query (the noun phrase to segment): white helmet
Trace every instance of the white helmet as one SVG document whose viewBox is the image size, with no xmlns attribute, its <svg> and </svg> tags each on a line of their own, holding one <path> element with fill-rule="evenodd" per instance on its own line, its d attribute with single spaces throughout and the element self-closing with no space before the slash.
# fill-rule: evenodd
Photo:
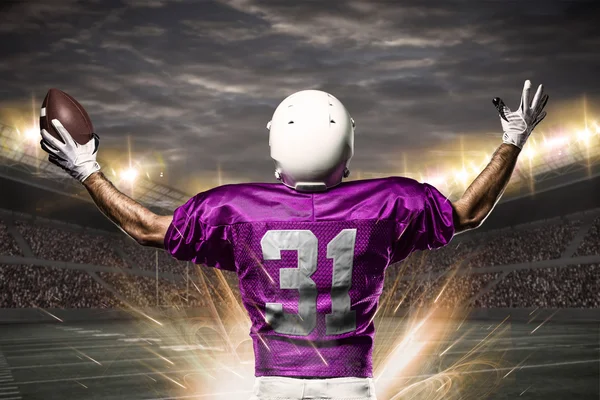
<svg viewBox="0 0 600 400">
<path fill-rule="evenodd" d="M 287 186 L 300 191 L 323 191 L 339 184 L 343 178 L 349 175 L 348 164 L 353 155 L 354 141 L 354 122 L 343 104 L 334 96 L 318 90 L 305 90 L 294 93 L 281 102 L 267 126 L 270 132 L 269 141 L 271 155 L 276 165 L 275 176 Z"/>
</svg>

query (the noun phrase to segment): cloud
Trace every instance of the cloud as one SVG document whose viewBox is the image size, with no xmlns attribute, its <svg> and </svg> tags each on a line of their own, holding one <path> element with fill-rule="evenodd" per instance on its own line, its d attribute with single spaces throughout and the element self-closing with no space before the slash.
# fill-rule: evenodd
<svg viewBox="0 0 600 400">
<path fill-rule="evenodd" d="M 163 8 L 169 5 L 176 3 L 182 3 L 187 0 L 121 0 L 124 4 L 130 7 L 135 8 L 149 8 L 154 9 Z"/>
<path fill-rule="evenodd" d="M 234 25 L 227 21 L 209 21 L 187 20 L 179 21 L 183 28 L 183 33 L 196 38 L 205 38 L 221 42 L 239 42 L 257 39 L 270 33 L 267 25 L 258 25 L 247 22 L 236 21 Z"/>
<path fill-rule="evenodd" d="M 166 33 L 166 28 L 154 25 L 138 25 L 140 26 L 135 26 L 127 30 L 112 31 L 110 34 L 115 36 L 122 37 L 139 37 L 148 38 L 161 36 Z"/>
<path fill-rule="evenodd" d="M 76 0 L 57 0 L 52 2 L 46 1 L 10 1 L 5 3 L 0 10 L 2 14 L 2 24 L 0 24 L 0 32 L 10 33 L 23 32 L 38 32 L 48 27 L 52 29 L 68 29 L 73 26 L 66 20 L 71 16 L 89 14 L 84 6 Z"/>
<path fill-rule="evenodd" d="M 41 100 L 48 87 L 59 87 L 76 96 L 89 111 L 107 152 L 121 153 L 126 139 L 130 137 L 134 154 L 164 153 L 169 165 L 171 183 L 180 185 L 221 165 L 224 175 L 253 180 L 271 180 L 273 166 L 268 153 L 266 124 L 280 100 L 298 90 L 313 88 L 329 91 L 345 103 L 357 123 L 357 145 L 353 168 L 365 171 L 395 172 L 403 154 L 408 157 L 466 138 L 469 144 L 495 132 L 500 140 L 500 125 L 490 99 L 501 95 L 510 106 L 517 101 L 524 79 L 544 84 L 551 96 L 548 121 L 552 120 L 554 104 L 599 92 L 597 75 L 600 65 L 598 20 L 600 7 L 596 2 L 514 2 L 474 2 L 458 8 L 456 1 L 379 1 L 293 2 L 286 0 L 244 0 L 202 1 L 169 0 L 104 2 L 34 1 L 0 5 L 0 15 L 5 22 L 0 29 L 0 104 L 31 104 L 31 94 Z"/>
</svg>

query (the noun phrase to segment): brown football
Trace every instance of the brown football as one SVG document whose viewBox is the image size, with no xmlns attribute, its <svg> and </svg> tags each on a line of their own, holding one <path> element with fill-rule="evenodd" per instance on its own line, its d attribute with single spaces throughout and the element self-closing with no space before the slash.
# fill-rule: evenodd
<svg viewBox="0 0 600 400">
<path fill-rule="evenodd" d="M 54 119 L 58 119 L 70 134 L 75 141 L 80 144 L 85 144 L 93 137 L 94 129 L 90 117 L 81 104 L 68 94 L 58 89 L 52 88 L 48 92 L 42 104 L 40 116 L 40 129 L 45 129 L 54 137 L 62 141 L 61 137 L 56 130 L 51 122 Z"/>
</svg>

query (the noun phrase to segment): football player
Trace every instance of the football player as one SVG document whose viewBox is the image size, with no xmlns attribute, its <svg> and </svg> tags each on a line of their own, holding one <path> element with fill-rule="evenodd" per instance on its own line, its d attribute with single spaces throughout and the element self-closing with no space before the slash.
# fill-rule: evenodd
<svg viewBox="0 0 600 400">
<path fill-rule="evenodd" d="M 349 161 L 353 155 L 355 123 L 342 103 L 330 94 L 314 90 L 300 91 L 286 98 L 276 109 L 268 125 L 271 156 L 275 163 L 275 176 L 282 183 L 261 183 L 226 185 L 197 194 L 168 217 L 157 215 L 116 189 L 99 170 L 94 146 L 77 145 L 58 120 L 51 121 L 65 143 L 42 131 L 44 149 L 51 152 L 50 159 L 79 179 L 104 214 L 141 245 L 163 248 L 175 258 L 237 273 L 242 300 L 252 323 L 250 335 L 253 339 L 256 377 L 253 399 L 376 399 L 372 378 L 372 354 L 375 334 L 373 320 L 384 283 L 384 274 L 387 267 L 404 259 L 415 250 L 435 249 L 445 245 L 457 234 L 480 226 L 498 201 L 508 182 L 522 148 L 534 128 L 546 115 L 544 108 L 548 98 L 540 85 L 534 98 L 530 99 L 531 83 L 526 80 L 519 108 L 511 112 L 500 99 L 493 99 L 501 117 L 503 140 L 484 169 L 459 200 L 452 202 L 431 185 L 402 177 L 342 182 L 349 172 Z"/>
</svg>

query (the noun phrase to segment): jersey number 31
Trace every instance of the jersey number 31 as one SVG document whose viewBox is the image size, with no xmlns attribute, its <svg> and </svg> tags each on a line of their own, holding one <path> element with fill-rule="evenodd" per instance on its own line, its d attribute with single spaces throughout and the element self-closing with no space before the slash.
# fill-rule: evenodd
<svg viewBox="0 0 600 400">
<path fill-rule="evenodd" d="M 288 335 L 307 336 L 315 329 L 317 321 L 317 292 L 316 283 L 310 278 L 317 271 L 318 247 L 318 238 L 309 230 L 272 230 L 267 232 L 260 241 L 264 260 L 281 260 L 281 250 L 296 250 L 298 255 L 298 268 L 280 268 L 280 289 L 297 289 L 299 293 L 298 314 L 284 312 L 282 303 L 266 303 L 266 320 L 271 325 L 275 332 Z M 351 304 L 349 294 L 351 284 L 356 234 L 356 229 L 344 229 L 333 239 L 327 244 L 327 258 L 333 259 L 333 266 L 331 296 L 332 312 L 326 315 L 326 335 L 338 335 L 356 330 L 356 311 L 350 310 Z"/>
</svg>

